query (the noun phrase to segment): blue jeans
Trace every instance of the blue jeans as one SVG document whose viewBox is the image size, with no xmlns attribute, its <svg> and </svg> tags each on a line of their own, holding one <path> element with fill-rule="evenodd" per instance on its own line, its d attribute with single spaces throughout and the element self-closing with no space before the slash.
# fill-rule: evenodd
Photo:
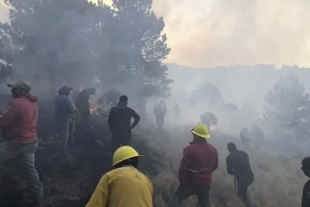
<svg viewBox="0 0 310 207">
<path fill-rule="evenodd" d="M 192 186 L 179 186 L 173 193 L 171 202 L 170 207 L 180 207 L 182 203 L 182 201 L 193 195 L 196 195 L 198 198 L 198 206 L 201 207 L 211 207 L 210 189 L 211 188 L 206 186 L 200 185 L 196 185 Z"/>
<path fill-rule="evenodd" d="M 63 121 L 56 121 L 56 133 L 58 138 L 61 142 L 61 149 L 62 153 L 66 153 L 67 151 L 67 145 L 70 134 L 70 120 L 67 120 Z"/>
<path fill-rule="evenodd" d="M 0 163 L 15 158 L 22 174 L 25 178 L 27 182 L 29 192 L 30 192 L 31 197 L 40 199 L 43 195 L 43 187 L 38 175 L 37 171 L 36 171 L 34 163 L 35 157 L 35 153 L 37 146 L 37 141 L 29 143 L 14 143 L 7 141 L 6 142 L 0 143 Z"/>
</svg>

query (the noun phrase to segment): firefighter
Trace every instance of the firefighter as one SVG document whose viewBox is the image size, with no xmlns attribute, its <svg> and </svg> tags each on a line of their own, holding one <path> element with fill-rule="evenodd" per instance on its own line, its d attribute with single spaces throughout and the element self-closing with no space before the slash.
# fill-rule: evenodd
<svg viewBox="0 0 310 207">
<path fill-rule="evenodd" d="M 239 136 L 242 142 L 242 145 L 246 147 L 249 147 L 250 145 L 251 139 L 251 135 L 246 127 L 242 129 Z"/>
<path fill-rule="evenodd" d="M 187 199 L 190 195 L 196 195 L 198 198 L 198 202 L 200 207 L 211 207 L 211 202 L 210 193 L 211 183 L 213 171 L 218 168 L 218 154 L 216 148 L 211 145 L 207 141 L 210 137 L 208 130 L 206 126 L 202 124 L 198 124 L 192 131 L 193 137 L 193 141 L 184 149 L 182 158 L 179 169 L 179 179 L 180 183 L 179 187 L 175 190 L 172 196 L 171 207 L 180 207 L 183 200 Z"/>
<path fill-rule="evenodd" d="M 246 207 L 250 207 L 251 206 L 249 200 L 248 201 L 247 190 L 248 186 L 254 181 L 254 176 L 252 170 L 250 166 L 249 158 L 247 153 L 243 151 L 238 150 L 235 144 L 231 142 L 227 144 L 227 148 L 230 153 L 227 157 L 226 160 L 227 170 L 228 174 L 233 175 L 234 177 L 235 186 L 238 196 L 242 201 Z"/>
<path fill-rule="evenodd" d="M 264 142 L 264 133 L 260 127 L 257 126 L 259 125 L 253 124 L 251 128 L 250 133 L 252 136 L 253 140 L 255 144 L 255 148 L 259 150 L 261 146 Z"/>
<path fill-rule="evenodd" d="M 0 128 L 2 128 L 2 134 L 5 141 L 0 144 L 0 163 L 15 158 L 19 167 L 18 169 L 27 180 L 28 190 L 30 194 L 29 202 L 32 207 L 40 206 L 40 201 L 43 195 L 43 188 L 34 164 L 35 158 L 35 154 L 37 147 L 37 132 L 38 108 L 37 103 L 38 99 L 30 94 L 31 88 L 30 83 L 24 80 L 22 80 L 12 84 L 7 84 L 11 89 L 13 100 L 9 103 L 6 109 L 0 113 Z"/>
<path fill-rule="evenodd" d="M 61 152 L 63 156 L 67 157 L 68 155 L 67 150 L 67 146 L 68 140 L 70 136 L 70 124 L 71 124 L 73 120 L 73 116 L 75 113 L 75 111 L 72 99 L 70 97 L 70 93 L 73 88 L 68 86 L 62 86 L 58 91 L 58 96 L 55 98 L 54 107 L 55 110 L 54 113 L 56 124 L 56 130 L 57 136 L 61 142 Z"/>
<path fill-rule="evenodd" d="M 159 132 L 163 133 L 163 127 L 165 114 L 167 113 L 167 109 L 164 101 L 162 99 L 155 107 L 153 111 L 154 115 L 155 113 L 156 121 Z"/>
<path fill-rule="evenodd" d="M 114 169 L 110 171 L 103 175 L 90 199 L 86 206 L 87 207 L 153 207 L 152 200 L 153 191 L 153 187 L 149 179 L 142 173 L 138 169 L 139 161 L 143 156 L 138 154 L 136 150 L 129 146 L 122 146 L 116 150 L 113 156 L 113 165 Z"/>
<path fill-rule="evenodd" d="M 124 95 L 122 95 L 119 99 L 119 101 L 116 106 L 111 109 L 109 113 L 108 122 L 109 128 L 112 136 L 111 143 L 112 154 L 114 153 L 116 149 L 123 145 L 127 145 L 131 146 L 131 130 L 138 125 L 138 124 L 140 120 L 140 116 L 132 109 L 128 107 L 127 108 L 128 102 L 128 97 Z M 133 117 L 134 121 L 131 125 L 131 118 Z"/>
<path fill-rule="evenodd" d="M 82 128 L 87 129 L 91 128 L 90 123 L 91 125 L 91 121 L 90 106 L 89 101 L 90 95 L 95 95 L 96 91 L 96 89 L 94 88 L 90 88 L 88 89 L 82 90 L 77 96 L 76 100 L 75 101 L 75 105 L 79 112 L 80 118 L 80 126 L 81 124 Z"/>
<path fill-rule="evenodd" d="M 303 188 L 301 207 L 310 207 L 310 180 L 308 180 L 305 184 Z M 303 166 L 301 168 L 303 172 L 307 177 L 310 177 L 310 157 L 305 157 L 302 161 L 301 165 Z"/>
</svg>

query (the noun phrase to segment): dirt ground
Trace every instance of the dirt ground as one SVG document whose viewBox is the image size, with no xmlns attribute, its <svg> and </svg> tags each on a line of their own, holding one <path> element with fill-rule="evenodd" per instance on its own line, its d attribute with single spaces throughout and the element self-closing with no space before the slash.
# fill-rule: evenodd
<svg viewBox="0 0 310 207">
<path fill-rule="evenodd" d="M 94 132 L 79 131 L 76 135 L 75 143 L 70 144 L 70 150 L 74 159 L 64 160 L 58 155 L 58 145 L 53 136 L 54 132 L 53 113 L 49 104 L 41 103 L 38 127 L 40 142 L 36 155 L 36 166 L 44 187 L 43 207 L 84 207 L 89 199 L 99 180 L 104 173 L 111 169 L 110 135 L 106 124 L 98 115 L 92 116 Z M 160 135 L 155 128 L 141 124 L 133 132 L 133 145 L 140 154 L 146 155 L 146 159 L 140 164 L 140 170 L 150 178 L 154 186 L 154 207 L 165 207 L 169 201 L 171 194 L 178 184 L 177 173 L 183 149 L 191 139 L 190 130 L 192 126 L 175 127 L 171 130 L 167 129 L 165 135 Z M 307 179 L 300 170 L 300 158 L 288 159 L 278 156 L 269 148 L 267 143 L 261 150 L 243 149 L 248 152 L 255 177 L 254 183 L 249 187 L 249 194 L 253 207 L 285 207 L 300 206 L 300 201 L 302 188 Z M 241 146 L 238 139 L 217 130 L 212 132 L 210 142 L 219 150 L 219 169 L 214 172 L 211 194 L 212 202 L 215 207 L 238 207 L 242 206 L 235 193 L 231 176 L 227 175 L 225 159 L 227 155 L 226 144 L 231 141 L 236 142 L 237 146 Z M 27 195 L 26 183 L 18 173 L 18 168 L 14 167 L 14 161 L 5 163 L 0 167 L 0 207 L 26 207 L 24 199 Z M 190 198 L 184 202 L 184 206 L 191 207 L 196 205 L 196 198 Z M 100 139 L 102 145 L 95 141 Z"/>
<path fill-rule="evenodd" d="M 41 103 L 40 107 L 40 113 L 38 125 L 39 147 L 36 153 L 36 167 L 40 177 L 44 186 L 44 196 L 42 206 L 55 207 L 73 207 L 85 206 L 102 175 L 106 172 L 111 169 L 110 134 L 106 124 L 99 115 L 93 115 L 92 119 L 93 123 L 93 131 L 85 131 L 78 128 L 75 134 L 74 143 L 69 144 L 69 150 L 72 155 L 72 159 L 64 160 L 59 154 L 59 143 L 54 137 L 53 111 L 50 104 L 45 103 Z M 0 183 L 0 207 L 25 207 L 25 199 L 27 196 L 27 189 L 26 184 L 22 177 L 18 172 L 18 168 L 15 167 L 14 160 L 10 160 L 2 165 L 0 173 L 1 178 Z M 156 159 L 160 160 L 162 157 L 154 152 L 155 159 L 150 158 L 147 162 L 141 164 L 141 170 L 148 172 L 149 176 L 154 176 L 159 173 L 157 169 L 160 163 L 156 164 Z M 146 147 L 142 139 L 138 137 L 133 137 L 133 144 L 140 153 L 145 153 L 149 154 L 152 151 Z M 99 144 L 97 140 L 102 141 Z"/>
</svg>

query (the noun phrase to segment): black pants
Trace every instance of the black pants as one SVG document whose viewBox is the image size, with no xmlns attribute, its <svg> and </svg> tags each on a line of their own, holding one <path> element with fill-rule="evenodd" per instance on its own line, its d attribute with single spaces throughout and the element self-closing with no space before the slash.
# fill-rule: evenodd
<svg viewBox="0 0 310 207">
<path fill-rule="evenodd" d="M 127 145 L 127 146 L 131 146 L 131 131 L 125 131 L 119 130 L 123 132 L 121 133 L 112 133 L 111 145 L 111 149 L 112 155 L 112 157 L 114 153 L 119 147 Z"/>
<path fill-rule="evenodd" d="M 85 112 L 86 113 L 80 113 L 80 119 L 81 117 L 80 122 L 80 123 L 82 127 L 87 128 L 91 123 L 91 117 L 89 113 Z"/>
<path fill-rule="evenodd" d="M 246 207 L 251 207 L 251 205 L 248 198 L 247 194 L 247 190 L 248 186 L 246 185 L 238 185 L 238 193 L 237 191 L 239 199 L 241 199 L 241 200 L 245 206 Z"/>
<path fill-rule="evenodd" d="M 183 200 L 184 200 L 193 195 L 196 195 L 198 198 L 198 203 L 199 207 L 211 207 L 210 189 L 211 188 L 206 186 L 200 185 L 196 185 L 192 186 L 180 186 L 173 192 L 171 203 L 169 207 L 180 207 Z"/>
<path fill-rule="evenodd" d="M 91 120 L 90 109 L 87 107 L 77 107 L 78 111 L 79 111 L 80 123 L 81 127 L 86 128 L 91 124 Z"/>
</svg>

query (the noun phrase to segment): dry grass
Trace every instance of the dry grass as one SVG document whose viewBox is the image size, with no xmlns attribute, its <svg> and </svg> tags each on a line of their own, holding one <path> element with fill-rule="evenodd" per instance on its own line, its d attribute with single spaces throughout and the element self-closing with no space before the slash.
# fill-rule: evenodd
<svg viewBox="0 0 310 207">
<path fill-rule="evenodd" d="M 307 179 L 300 170 L 300 160 L 296 159 L 282 159 L 276 156 L 272 149 L 265 148 L 259 151 L 253 150 L 246 150 L 250 157 L 251 165 L 255 175 L 255 180 L 249 189 L 249 196 L 254 207 L 291 207 L 300 206 L 302 188 Z M 182 154 L 183 149 L 191 139 L 191 135 L 189 131 L 190 127 L 181 127 L 177 130 L 173 129 L 173 135 L 169 134 L 164 137 L 149 129 L 140 128 L 134 132 L 139 137 L 143 137 L 148 140 L 149 147 L 165 155 L 165 159 L 161 161 L 165 169 L 160 169 L 161 173 L 152 179 L 155 191 L 154 205 L 160 207 L 164 207 L 169 199 L 172 192 L 178 184 L 177 176 L 179 164 Z M 219 153 L 219 169 L 214 172 L 212 188 L 212 202 L 215 207 L 238 207 L 243 206 L 237 198 L 233 186 L 233 178 L 226 173 L 226 157 L 228 153 L 226 149 L 226 144 L 232 140 L 240 147 L 239 140 L 234 137 L 216 131 L 212 133 L 212 137 L 209 142 L 217 148 Z M 192 207 L 196 202 L 195 198 L 191 198 L 184 202 L 183 206 Z"/>
</svg>

